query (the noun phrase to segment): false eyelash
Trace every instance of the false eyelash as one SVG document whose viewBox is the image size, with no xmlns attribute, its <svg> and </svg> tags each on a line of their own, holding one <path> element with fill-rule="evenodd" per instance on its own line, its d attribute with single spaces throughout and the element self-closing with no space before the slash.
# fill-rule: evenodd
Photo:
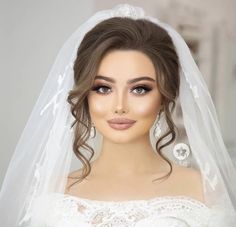
<svg viewBox="0 0 236 227">
<path fill-rule="evenodd" d="M 146 92 L 146 93 L 152 90 L 152 88 L 146 85 L 139 85 L 135 87 L 130 90 L 134 90 L 138 88 L 142 88 L 147 91 Z"/>
<path fill-rule="evenodd" d="M 97 91 L 102 87 L 104 87 L 110 89 L 110 87 L 102 85 L 99 85 L 92 87 L 92 89 L 90 90 L 95 91 L 98 93 L 101 93 Z"/>
<path fill-rule="evenodd" d="M 145 90 L 145 93 L 144 94 L 145 94 L 152 90 L 152 88 L 146 85 L 139 85 L 131 89 L 132 91 L 138 88 L 141 88 Z M 93 87 L 92 88 L 92 89 L 90 90 L 95 91 L 100 94 L 105 94 L 107 93 L 102 93 L 97 91 L 102 87 L 104 87 L 110 89 L 110 87 L 105 85 L 98 85 Z M 139 95 L 143 95 L 143 94 L 141 94 Z"/>
</svg>

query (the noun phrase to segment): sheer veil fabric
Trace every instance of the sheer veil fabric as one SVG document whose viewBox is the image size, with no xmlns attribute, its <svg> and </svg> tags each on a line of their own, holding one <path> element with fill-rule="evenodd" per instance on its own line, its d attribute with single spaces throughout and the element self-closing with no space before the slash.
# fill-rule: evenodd
<svg viewBox="0 0 236 227">
<path fill-rule="evenodd" d="M 223 141 L 214 105 L 202 75 L 194 61 L 189 49 L 181 36 L 170 26 L 153 17 L 147 16 L 142 8 L 136 7 L 126 4 L 121 4 L 111 9 L 100 11 L 95 14 L 78 28 L 65 43 L 58 54 L 42 90 L 19 140 L 7 171 L 0 193 L 0 219 L 3 227 L 42 227 L 43 223 L 35 222 L 38 207 L 42 208 L 47 203 L 38 204 L 35 199 L 40 196 L 52 193 L 64 193 L 68 175 L 71 169 L 73 154 L 72 144 L 73 140 L 73 129 L 71 125 L 74 120 L 70 111 L 70 106 L 66 100 L 69 92 L 74 85 L 73 76 L 73 65 L 78 47 L 85 34 L 97 24 L 102 21 L 114 17 L 129 17 L 134 19 L 145 18 L 157 24 L 166 30 L 174 42 L 180 61 L 180 90 L 179 101 L 182 112 L 183 126 L 186 132 L 186 140 L 190 147 L 192 156 L 191 162 L 194 167 L 201 171 L 203 182 L 206 205 L 215 212 L 215 223 L 210 226 L 222 226 L 229 227 L 236 226 L 236 172 Z M 97 133 L 95 138 L 89 138 L 88 143 L 97 151 L 101 137 Z M 78 160 L 77 169 L 82 168 L 82 163 Z M 150 140 L 155 141 L 152 133 L 150 133 Z"/>
</svg>

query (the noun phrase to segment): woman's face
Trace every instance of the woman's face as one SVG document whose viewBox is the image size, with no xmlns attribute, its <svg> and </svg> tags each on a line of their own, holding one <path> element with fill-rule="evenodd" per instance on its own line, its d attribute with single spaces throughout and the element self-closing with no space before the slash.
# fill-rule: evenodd
<svg viewBox="0 0 236 227">
<path fill-rule="evenodd" d="M 92 121 L 97 129 L 101 134 L 105 138 L 117 143 L 121 143 L 128 142 L 139 139 L 145 135 L 146 136 L 153 124 L 161 107 L 161 96 L 157 87 L 155 69 L 153 64 L 149 57 L 140 51 L 130 50 L 116 50 L 111 52 L 110 52 L 104 56 L 99 66 L 97 75 L 94 81 L 93 87 L 89 93 L 88 98 L 89 109 Z M 137 121 L 130 127 L 122 130 L 112 128 L 107 121 L 114 118 L 126 118 Z M 148 79 L 140 79 L 143 77 Z M 136 81 L 128 82 L 134 80 Z"/>
</svg>

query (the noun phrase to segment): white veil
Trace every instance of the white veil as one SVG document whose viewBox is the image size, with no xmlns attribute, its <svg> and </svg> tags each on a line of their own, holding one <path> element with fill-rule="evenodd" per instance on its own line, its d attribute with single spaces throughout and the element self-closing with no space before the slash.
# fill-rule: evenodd
<svg viewBox="0 0 236 227">
<path fill-rule="evenodd" d="M 222 226 L 229 227 L 236 226 L 236 173 L 223 141 L 215 109 L 207 87 L 199 70 L 194 61 L 186 44 L 181 36 L 171 27 L 155 18 L 147 16 L 141 8 L 124 4 L 116 6 L 112 9 L 98 12 L 78 28 L 71 36 L 62 47 L 50 72 L 43 88 L 17 145 L 6 174 L 0 193 L 0 218 L 2 226 L 7 227 L 33 227 L 42 227 L 41 223 L 34 221 L 34 209 L 37 197 L 51 193 L 64 193 L 68 175 L 71 170 L 73 151 L 72 147 L 73 139 L 73 130 L 71 126 L 73 120 L 67 100 L 68 92 L 73 88 L 73 65 L 78 47 L 85 34 L 97 24 L 102 21 L 115 16 L 136 18 L 145 18 L 157 24 L 166 30 L 174 42 L 180 60 L 181 70 L 180 93 L 179 100 L 182 112 L 183 124 L 186 134 L 186 140 L 191 148 L 193 165 L 202 172 L 206 205 L 212 208 L 215 212 L 215 223 L 210 226 Z M 99 142 L 99 134 L 95 138 L 91 138 L 88 142 L 96 152 Z M 77 159 L 77 168 L 82 168 L 82 163 Z M 221 225 L 220 220 L 224 220 Z"/>
</svg>

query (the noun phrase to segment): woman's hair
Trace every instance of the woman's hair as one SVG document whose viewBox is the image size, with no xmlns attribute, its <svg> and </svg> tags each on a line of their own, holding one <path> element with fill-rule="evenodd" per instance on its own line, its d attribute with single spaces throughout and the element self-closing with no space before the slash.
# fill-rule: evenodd
<svg viewBox="0 0 236 227">
<path fill-rule="evenodd" d="M 176 127 L 172 119 L 171 115 L 176 105 L 175 100 L 179 94 L 179 85 L 180 81 L 179 72 L 179 60 L 173 43 L 171 38 L 165 30 L 156 24 L 146 19 L 139 19 L 135 20 L 130 18 L 114 17 L 103 21 L 98 24 L 85 35 L 78 49 L 76 58 L 74 64 L 74 88 L 70 92 L 67 100 L 71 105 L 71 112 L 75 119 L 72 126 L 76 125 L 73 144 L 73 150 L 76 156 L 80 159 L 83 164 L 83 174 L 80 180 L 83 180 L 91 171 L 90 161 L 94 155 L 94 150 L 86 142 L 90 135 L 90 131 L 92 126 L 87 97 L 93 84 L 99 65 L 105 54 L 111 51 L 118 50 L 137 50 L 147 55 L 151 60 L 155 68 L 156 74 L 157 85 L 162 97 L 162 108 L 168 128 L 166 132 L 160 137 L 156 143 L 156 151 L 160 154 L 162 158 L 166 160 L 170 166 L 170 171 L 165 177 L 170 175 L 172 171 L 172 167 L 171 162 L 160 152 L 164 147 L 172 143 L 176 137 Z M 81 146 L 91 153 L 89 160 L 80 152 Z M 160 146 L 161 141 L 170 135 L 170 140 Z"/>
</svg>

